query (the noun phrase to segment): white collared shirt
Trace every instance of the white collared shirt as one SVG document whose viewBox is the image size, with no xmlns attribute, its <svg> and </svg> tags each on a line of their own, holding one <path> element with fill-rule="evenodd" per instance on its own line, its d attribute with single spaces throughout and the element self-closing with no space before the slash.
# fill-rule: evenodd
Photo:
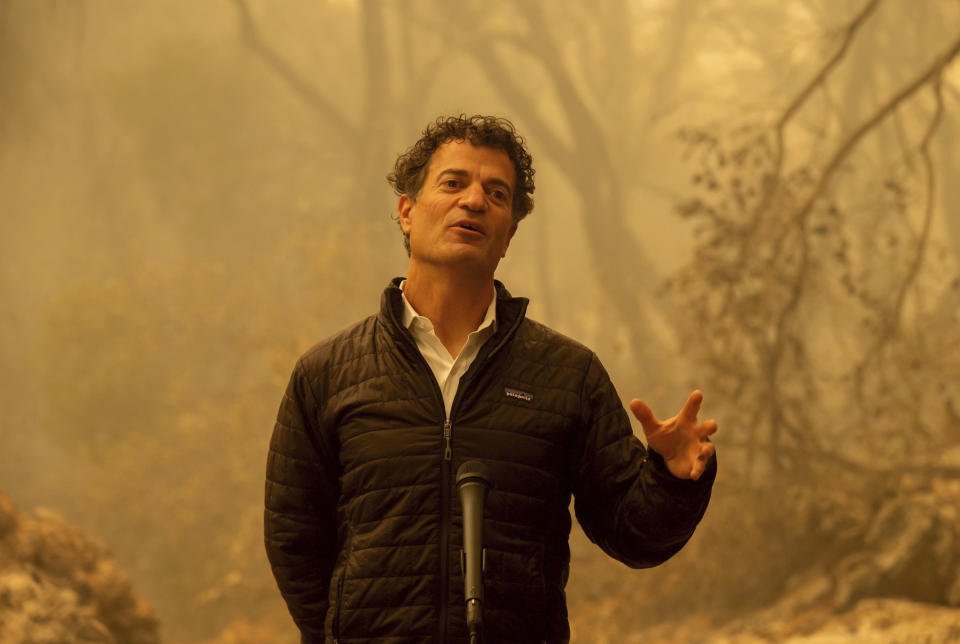
<svg viewBox="0 0 960 644">
<path fill-rule="evenodd" d="M 495 293 L 478 328 L 469 335 L 458 356 L 452 357 L 436 334 L 432 322 L 426 317 L 418 314 L 403 294 L 404 307 L 402 323 L 412 334 L 421 353 L 432 371 L 441 390 L 447 418 L 449 419 L 452 404 L 459 386 L 460 379 L 466 372 L 476 357 L 485 341 L 496 331 L 496 293 Z M 399 284 L 402 292 L 405 280 Z"/>
</svg>

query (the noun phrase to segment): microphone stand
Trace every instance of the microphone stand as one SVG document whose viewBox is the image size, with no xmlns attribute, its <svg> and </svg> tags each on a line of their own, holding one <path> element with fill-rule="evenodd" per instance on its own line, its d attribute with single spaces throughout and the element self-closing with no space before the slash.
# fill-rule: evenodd
<svg viewBox="0 0 960 644">
<path fill-rule="evenodd" d="M 483 508 L 489 484 L 488 469 L 478 461 L 467 461 L 458 468 L 456 480 L 463 516 L 463 548 L 461 559 L 464 576 L 464 594 L 466 606 L 466 620 L 471 644 L 480 644 L 482 629 L 483 580 L 484 556 L 482 541 Z"/>
</svg>

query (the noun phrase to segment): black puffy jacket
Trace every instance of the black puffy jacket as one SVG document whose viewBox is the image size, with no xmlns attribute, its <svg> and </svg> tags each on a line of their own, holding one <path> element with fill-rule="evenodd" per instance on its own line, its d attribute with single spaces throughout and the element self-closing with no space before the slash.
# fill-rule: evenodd
<svg viewBox="0 0 960 644">
<path fill-rule="evenodd" d="M 513 297 L 497 282 L 497 328 L 463 377 L 447 423 L 440 388 L 407 329 L 402 328 L 402 301 L 397 278 L 385 289 L 380 312 L 310 349 L 297 363 L 281 405 L 271 441 L 267 469 L 265 525 L 266 550 L 278 584 L 305 642 L 465 642 L 467 636 L 460 565 L 461 519 L 454 477 L 460 463 L 473 458 L 487 465 L 492 483 L 484 513 L 485 578 L 484 626 L 486 642 L 567 642 L 569 635 L 564 589 L 569 569 L 570 497 L 574 494 L 576 515 L 587 535 L 607 553 L 632 567 L 655 566 L 684 546 L 705 511 L 716 470 L 714 461 L 698 482 L 674 479 L 657 453 L 647 451 L 635 436 L 617 393 L 595 355 L 584 346 L 524 317 L 527 300 Z"/>
</svg>

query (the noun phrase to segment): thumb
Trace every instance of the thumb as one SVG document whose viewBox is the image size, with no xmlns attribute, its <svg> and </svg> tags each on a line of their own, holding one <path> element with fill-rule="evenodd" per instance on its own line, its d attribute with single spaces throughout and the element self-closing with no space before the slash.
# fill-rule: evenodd
<svg viewBox="0 0 960 644">
<path fill-rule="evenodd" d="M 630 401 L 630 408 L 636 418 L 640 421 L 645 433 L 649 434 L 659 428 L 659 422 L 654 416 L 650 408 L 641 400 L 636 398 Z"/>
</svg>

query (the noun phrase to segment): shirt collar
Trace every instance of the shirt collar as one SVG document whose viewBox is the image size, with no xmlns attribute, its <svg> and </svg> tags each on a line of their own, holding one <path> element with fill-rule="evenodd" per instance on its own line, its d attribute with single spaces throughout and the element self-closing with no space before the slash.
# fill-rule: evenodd
<svg viewBox="0 0 960 644">
<path fill-rule="evenodd" d="M 405 296 L 403 289 L 406 281 L 405 279 L 400 282 L 399 286 L 404 307 L 402 321 L 404 328 L 411 329 L 416 325 L 429 330 L 433 331 L 433 323 L 427 318 L 417 313 Z M 495 331 L 497 322 L 496 317 L 496 305 L 497 295 L 495 289 L 493 296 L 483 319 L 475 332 L 483 331 L 490 326 L 491 331 Z"/>
</svg>

